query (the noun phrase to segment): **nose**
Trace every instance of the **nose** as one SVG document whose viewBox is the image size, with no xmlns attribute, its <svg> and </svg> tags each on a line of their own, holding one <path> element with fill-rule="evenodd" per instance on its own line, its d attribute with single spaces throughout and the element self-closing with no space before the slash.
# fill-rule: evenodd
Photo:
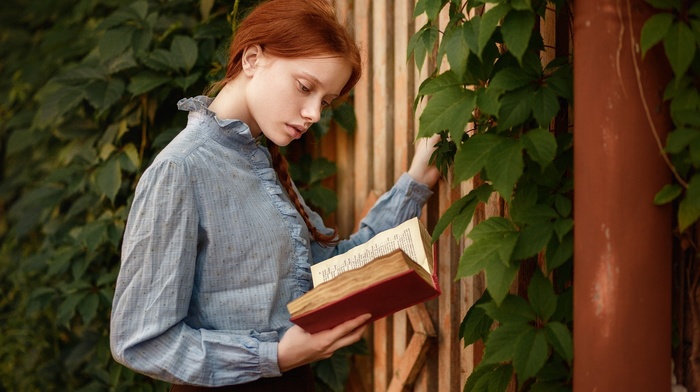
<svg viewBox="0 0 700 392">
<path fill-rule="evenodd" d="M 305 121 L 312 123 L 316 123 L 320 120 L 321 112 L 321 105 L 315 103 L 310 100 L 303 106 L 301 114 Z"/>
</svg>

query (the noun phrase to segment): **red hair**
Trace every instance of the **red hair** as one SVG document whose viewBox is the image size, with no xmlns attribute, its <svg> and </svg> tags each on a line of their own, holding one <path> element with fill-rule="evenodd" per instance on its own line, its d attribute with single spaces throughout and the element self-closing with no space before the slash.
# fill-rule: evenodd
<svg viewBox="0 0 700 392">
<path fill-rule="evenodd" d="M 352 69 L 351 76 L 341 91 L 340 96 L 346 96 L 358 81 L 361 75 L 362 67 L 360 51 L 350 31 L 337 20 L 333 7 L 325 0 L 268 0 L 257 6 L 240 24 L 236 30 L 230 48 L 226 75 L 216 86 L 221 87 L 241 73 L 243 51 L 252 45 L 259 45 L 265 52 L 277 57 L 290 58 L 317 57 L 340 57 L 346 60 Z"/>
<path fill-rule="evenodd" d="M 350 77 L 340 92 L 340 98 L 345 97 L 360 79 L 362 66 L 360 51 L 350 31 L 337 20 L 333 7 L 325 0 L 268 0 L 257 6 L 240 24 L 236 30 L 230 48 L 226 76 L 211 89 L 218 90 L 241 73 L 243 52 L 250 46 L 259 45 L 264 52 L 276 57 L 287 58 L 340 57 L 347 61 L 352 70 Z M 291 201 L 303 219 L 313 239 L 323 245 L 335 244 L 338 240 L 337 229 L 330 234 L 323 234 L 314 227 L 297 194 L 294 189 L 286 160 L 275 143 L 267 143 L 271 154 L 274 168 Z"/>
</svg>

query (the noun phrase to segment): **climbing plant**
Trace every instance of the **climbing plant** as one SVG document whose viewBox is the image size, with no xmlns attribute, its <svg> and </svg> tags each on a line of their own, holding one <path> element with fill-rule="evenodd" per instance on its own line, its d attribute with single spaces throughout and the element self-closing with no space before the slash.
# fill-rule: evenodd
<svg viewBox="0 0 700 392">
<path fill-rule="evenodd" d="M 484 356 L 466 382 L 465 391 L 505 391 L 513 380 L 521 391 L 571 391 L 572 353 L 572 274 L 573 252 L 572 185 L 572 134 L 566 125 L 561 129 L 551 126 L 557 118 L 565 120 L 572 98 L 572 64 L 569 55 L 543 64 L 544 42 L 537 26 L 545 18 L 547 6 L 563 13 L 569 5 L 564 1 L 526 0 L 418 0 L 414 16 L 427 15 L 427 22 L 410 38 L 409 51 L 420 69 L 431 59 L 436 70 L 420 85 L 416 103 L 427 100 L 420 116 L 419 137 L 441 133 L 443 137 L 433 158 L 443 170 L 452 170 L 453 186 L 471 180 L 475 188 L 450 206 L 439 219 L 433 234 L 434 241 L 450 227 L 454 239 L 468 238 L 469 243 L 460 258 L 455 280 L 483 273 L 487 289 L 468 311 L 459 331 L 466 346 L 483 340 Z M 467 230 L 479 205 L 493 198 L 494 193 L 506 204 L 507 216 L 489 217 Z M 441 12 L 447 13 L 449 20 L 442 26 L 439 17 Z M 516 292 L 511 289 L 516 279 L 520 286 Z"/>
<path fill-rule="evenodd" d="M 180 98 L 203 94 L 209 84 L 222 76 L 227 56 L 227 45 L 237 22 L 258 0 L 179 0 L 174 1 L 60 0 L 40 3 L 23 0 L 11 0 L 0 15 L 0 229 L 0 390 L 25 391 L 165 391 L 168 386 L 135 374 L 112 360 L 108 342 L 109 319 L 115 279 L 118 271 L 121 238 L 136 182 L 158 151 L 183 128 L 187 115 L 175 108 Z M 299 184 L 309 202 L 330 213 L 334 209 L 333 196 L 322 190 L 321 180 L 334 172 L 333 162 L 308 160 L 294 170 L 302 180 Z M 348 371 L 337 358 L 318 367 L 321 380 L 337 389 Z M 352 130 L 352 109 L 340 107 L 328 114 L 343 126 Z M 322 135 L 326 129 L 323 123 L 316 133 Z"/>
<path fill-rule="evenodd" d="M 700 337 L 700 295 L 700 269 L 697 265 L 698 238 L 697 225 L 700 215 L 700 120 L 700 3 L 676 0 L 644 0 L 656 9 L 654 13 L 644 24 L 638 38 L 643 56 L 648 58 L 650 50 L 659 45 L 672 72 L 672 76 L 665 88 L 663 96 L 671 117 L 672 127 L 665 141 L 659 140 L 663 145 L 663 154 L 673 175 L 673 180 L 657 193 L 654 202 L 660 205 L 673 203 L 676 219 L 676 225 L 681 251 L 690 255 L 687 263 L 683 257 L 674 258 L 674 285 L 685 288 L 679 295 L 688 296 L 680 302 L 687 305 L 693 325 L 691 335 L 692 346 L 689 350 L 684 347 L 685 334 L 681 332 L 675 366 L 683 376 L 686 367 L 690 368 L 691 377 L 681 377 L 681 381 L 690 387 L 694 384 L 696 388 L 700 385 Z M 679 312 L 678 329 L 683 330 L 686 309 L 681 308 Z"/>
</svg>

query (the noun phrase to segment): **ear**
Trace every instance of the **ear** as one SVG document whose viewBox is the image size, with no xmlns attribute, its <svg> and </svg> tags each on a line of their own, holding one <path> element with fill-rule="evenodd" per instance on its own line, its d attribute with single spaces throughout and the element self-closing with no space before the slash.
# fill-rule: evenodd
<svg viewBox="0 0 700 392">
<path fill-rule="evenodd" d="M 264 60 L 263 61 L 264 56 L 263 51 L 260 45 L 253 45 L 246 48 L 243 53 L 241 61 L 242 61 L 242 68 L 244 73 L 248 76 L 252 76 L 257 68 L 263 64 Z"/>
</svg>

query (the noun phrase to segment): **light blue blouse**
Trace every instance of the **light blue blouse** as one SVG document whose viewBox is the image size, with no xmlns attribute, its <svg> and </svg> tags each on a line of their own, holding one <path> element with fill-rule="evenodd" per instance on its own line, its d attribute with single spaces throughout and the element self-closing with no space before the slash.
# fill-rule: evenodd
<svg viewBox="0 0 700 392">
<path fill-rule="evenodd" d="M 180 100 L 178 108 L 189 111 L 188 124 L 156 158 L 140 179 L 129 215 L 122 246 L 122 263 L 117 282 L 111 318 L 110 342 L 114 359 L 135 371 L 172 383 L 216 386 L 236 384 L 281 375 L 277 362 L 277 343 L 291 325 L 285 304 L 311 289 L 310 264 L 321 261 L 367 241 L 377 233 L 418 215 L 432 191 L 404 173 L 390 191 L 383 195 L 362 222 L 359 231 L 334 247 L 323 247 L 311 240 L 308 230 L 276 177 L 268 150 L 251 133 L 247 125 L 237 120 L 220 120 L 207 108 L 212 99 L 202 96 Z M 324 232 L 328 232 L 319 215 L 306 208 L 314 225 Z"/>
</svg>

